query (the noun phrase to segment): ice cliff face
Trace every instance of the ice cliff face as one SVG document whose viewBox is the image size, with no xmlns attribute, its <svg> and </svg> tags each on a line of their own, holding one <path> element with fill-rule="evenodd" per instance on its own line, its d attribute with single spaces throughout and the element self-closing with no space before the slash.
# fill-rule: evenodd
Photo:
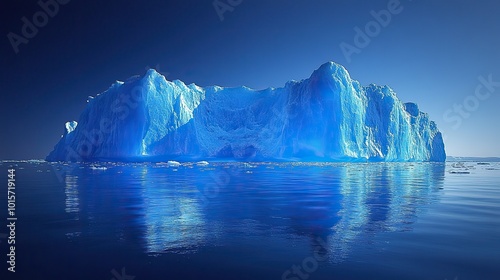
<svg viewBox="0 0 500 280">
<path fill-rule="evenodd" d="M 257 91 L 247 88 L 199 87 L 193 84 L 187 85 L 180 81 L 168 81 L 154 70 L 150 70 L 142 77 L 133 77 L 124 82 L 116 82 L 105 92 L 89 99 L 85 111 L 81 114 L 79 122 L 67 122 L 65 134 L 47 157 L 48 161 L 121 160 L 162 160 L 178 158 L 193 159 L 219 158 L 249 160 L 351 161 L 444 161 L 446 157 L 442 137 L 435 123 L 413 103 L 402 103 L 389 87 L 372 85 L 364 87 L 350 77 L 347 71 L 339 65 L 329 61 L 314 72 L 310 78 L 299 82 L 288 82 L 284 87 Z"/>
</svg>

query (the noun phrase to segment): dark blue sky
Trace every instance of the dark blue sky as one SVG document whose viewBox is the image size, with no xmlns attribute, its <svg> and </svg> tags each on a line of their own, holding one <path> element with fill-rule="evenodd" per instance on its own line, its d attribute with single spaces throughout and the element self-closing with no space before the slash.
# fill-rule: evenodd
<svg viewBox="0 0 500 280">
<path fill-rule="evenodd" d="M 345 66 L 353 78 L 365 85 L 372 83 L 390 85 L 403 102 L 414 102 L 433 119 L 444 133 L 448 155 L 477 156 L 500 156 L 500 133 L 496 126 L 499 122 L 500 83 L 500 3 L 496 1 L 417 1 L 401 0 L 367 1 L 347 0 L 343 1 L 289 0 L 262 1 L 240 0 L 219 0 L 219 7 L 230 5 L 231 10 L 218 15 L 212 0 L 184 1 L 102 1 L 60 0 L 59 9 L 43 23 L 42 7 L 35 1 L 4 0 L 1 5 L 2 59 L 0 90 L 1 94 L 1 128 L 0 159 L 44 158 L 58 141 L 66 121 L 76 120 L 86 104 L 87 96 L 102 92 L 116 80 L 123 80 L 133 75 L 143 74 L 148 65 L 168 74 L 167 79 L 180 79 L 187 83 L 229 86 L 245 85 L 256 88 L 283 86 L 287 80 L 306 78 L 324 62 L 332 60 Z M 31 22 L 36 13 L 41 26 L 34 35 L 18 45 L 16 54 L 7 34 L 22 36 L 23 16 Z M 393 12 L 390 20 L 385 19 L 384 26 L 373 24 L 373 13 L 388 9 Z M 355 40 L 357 26 L 363 31 L 368 26 L 369 43 Z M 356 52 L 347 57 L 340 46 L 343 42 L 357 48 Z"/>
</svg>

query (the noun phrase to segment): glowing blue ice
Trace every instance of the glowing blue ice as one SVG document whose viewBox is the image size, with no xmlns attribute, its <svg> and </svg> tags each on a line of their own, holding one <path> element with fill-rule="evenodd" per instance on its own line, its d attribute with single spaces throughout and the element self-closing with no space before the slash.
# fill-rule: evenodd
<svg viewBox="0 0 500 280">
<path fill-rule="evenodd" d="M 142 77 L 133 77 L 124 82 L 116 82 L 107 91 L 88 100 L 88 104 L 79 121 L 66 124 L 66 132 L 46 159 L 52 161 L 108 160 L 162 160 L 178 158 L 200 159 L 223 158 L 249 160 L 353 161 L 444 161 L 446 157 L 442 137 L 435 123 L 413 103 L 403 104 L 389 87 L 372 85 L 364 87 L 350 77 L 347 71 L 339 65 L 329 61 L 314 72 L 309 79 L 288 82 L 284 87 L 257 91 L 247 88 L 199 87 L 193 84 L 187 85 L 180 81 L 168 81 L 154 70 L 150 70 Z"/>
</svg>

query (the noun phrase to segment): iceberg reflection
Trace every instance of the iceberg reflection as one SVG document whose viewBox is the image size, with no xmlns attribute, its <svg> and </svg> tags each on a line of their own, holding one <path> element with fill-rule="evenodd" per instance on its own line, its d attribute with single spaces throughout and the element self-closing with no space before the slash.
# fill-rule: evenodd
<svg viewBox="0 0 500 280">
<path fill-rule="evenodd" d="M 367 164 L 327 163 L 213 163 L 207 166 L 186 163 L 175 167 L 159 164 L 109 164 L 106 170 L 92 171 L 87 167 L 73 169 L 65 175 L 65 213 L 79 214 L 84 235 L 116 236 L 120 242 L 133 243 L 146 253 L 193 253 L 203 249 L 224 246 L 238 246 L 245 243 L 252 244 L 259 243 L 263 246 L 273 246 L 277 240 L 290 242 L 305 238 L 311 240 L 311 250 L 315 249 L 318 237 L 326 242 L 330 261 L 339 261 L 349 256 L 349 252 L 361 244 L 368 244 L 379 232 L 412 231 L 412 225 L 430 204 L 438 200 L 445 173 L 445 164 L 435 163 L 371 163 Z"/>
<path fill-rule="evenodd" d="M 376 232 L 407 231 L 412 229 L 412 224 L 425 209 L 425 205 L 430 204 L 439 198 L 437 194 L 444 177 L 444 164 L 416 163 L 409 164 L 393 163 L 367 164 L 256 164 L 218 164 L 211 168 L 181 168 L 176 172 L 155 168 L 143 178 L 144 224 L 147 228 L 145 235 L 147 252 L 164 252 L 173 250 L 177 252 L 188 252 L 200 246 L 214 246 L 221 243 L 237 242 L 250 236 L 269 238 L 280 236 L 290 239 L 300 236 L 321 237 L 329 243 L 331 256 L 335 259 L 344 257 L 358 241 L 367 242 Z M 217 192 L 210 196 L 202 195 L 208 185 L 216 185 Z M 168 182 L 162 180 L 157 177 L 168 178 Z"/>
</svg>

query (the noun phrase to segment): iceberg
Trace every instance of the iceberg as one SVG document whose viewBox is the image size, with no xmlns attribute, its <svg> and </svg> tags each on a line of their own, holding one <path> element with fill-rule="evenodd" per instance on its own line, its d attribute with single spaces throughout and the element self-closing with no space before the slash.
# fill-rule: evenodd
<svg viewBox="0 0 500 280">
<path fill-rule="evenodd" d="M 344 66 L 329 61 L 316 70 L 307 79 L 287 82 L 283 87 L 255 90 L 244 86 L 232 88 L 216 86 L 201 87 L 194 84 L 187 85 L 179 80 L 169 81 L 153 69 L 148 70 L 144 76 L 134 76 L 123 82 L 117 81 L 106 91 L 88 99 L 88 103 L 77 122 L 66 122 L 63 136 L 45 160 L 50 161 L 129 161 L 204 160 L 335 161 L 377 162 L 382 161 L 427 161 L 444 162 L 446 157 L 442 135 L 434 122 L 413 103 L 402 103 L 390 87 L 374 85 L 363 86 L 357 81 L 352 79 Z"/>
</svg>

